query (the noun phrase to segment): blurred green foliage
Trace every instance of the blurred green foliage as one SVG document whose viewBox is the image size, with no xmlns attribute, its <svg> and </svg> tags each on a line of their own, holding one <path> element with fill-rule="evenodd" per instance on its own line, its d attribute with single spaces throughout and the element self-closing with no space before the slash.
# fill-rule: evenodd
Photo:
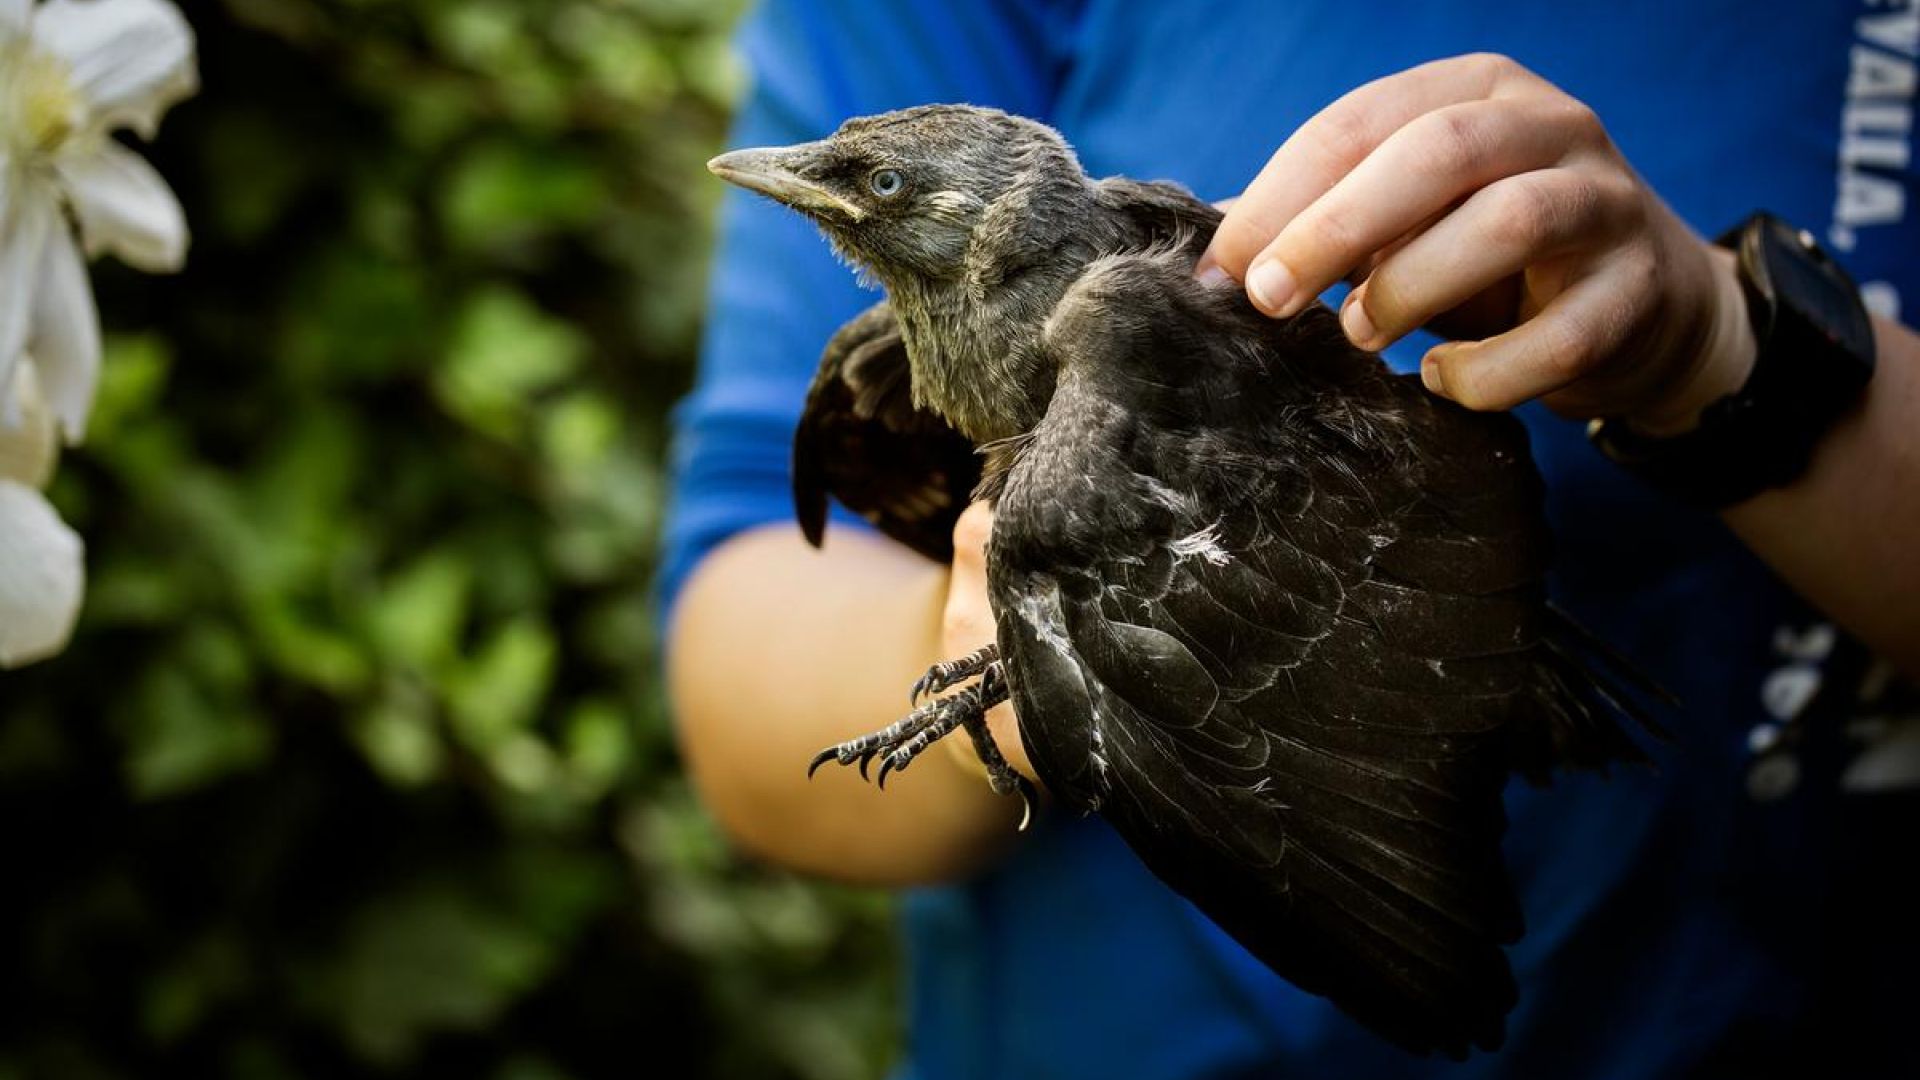
<svg viewBox="0 0 1920 1080">
<path fill-rule="evenodd" d="M 0 801 L 7 885 L 0 892 L 0 1078 L 438 1076 L 528 1078 L 664 1075 L 828 1078 L 878 1075 L 891 1055 L 894 1023 L 885 901 L 869 894 L 824 890 L 741 865 L 679 781 L 659 686 L 649 588 L 662 493 L 665 411 L 690 380 L 715 184 L 703 172 L 743 78 L 725 43 L 739 0 L 190 0 L 182 6 L 199 31 L 204 90 L 171 115 L 150 155 L 181 194 L 196 234 L 188 272 L 172 279 L 96 270 L 110 349 L 89 445 L 66 458 L 53 497 L 89 542 L 90 593 L 81 633 L 65 658 L 0 678 Z"/>
</svg>

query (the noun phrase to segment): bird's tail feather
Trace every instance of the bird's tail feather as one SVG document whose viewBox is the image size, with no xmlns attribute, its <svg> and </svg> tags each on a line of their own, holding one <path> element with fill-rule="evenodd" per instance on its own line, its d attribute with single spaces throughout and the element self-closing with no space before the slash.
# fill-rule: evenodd
<svg viewBox="0 0 1920 1080">
<path fill-rule="evenodd" d="M 1543 657 L 1536 670 L 1540 681 L 1534 698 L 1540 707 L 1538 721 L 1513 725 L 1513 767 L 1537 785 L 1547 782 L 1554 768 L 1571 767 L 1603 770 L 1614 762 L 1646 763 L 1650 760 L 1644 748 L 1629 733 L 1620 720 L 1629 718 L 1638 729 L 1663 742 L 1671 735 L 1646 706 L 1649 699 L 1672 707 L 1678 701 L 1611 646 L 1556 605 L 1548 604 L 1548 631 L 1542 637 Z"/>
</svg>

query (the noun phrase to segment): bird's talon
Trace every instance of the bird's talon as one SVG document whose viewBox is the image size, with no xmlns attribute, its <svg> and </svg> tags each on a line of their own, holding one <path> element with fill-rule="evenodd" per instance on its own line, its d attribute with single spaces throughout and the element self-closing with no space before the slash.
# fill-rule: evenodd
<svg viewBox="0 0 1920 1080">
<path fill-rule="evenodd" d="M 916 705 L 922 698 L 937 694 L 983 673 L 985 669 L 997 660 L 999 655 L 997 644 L 988 644 L 963 657 L 934 664 L 914 683 L 909 700 Z"/>
<path fill-rule="evenodd" d="M 862 778 L 884 789 L 887 777 L 906 768 L 925 749 L 957 728 L 981 726 L 986 709 L 1006 698 L 1003 681 L 996 681 L 998 669 L 980 657 L 993 655 L 991 646 L 958 662 L 935 666 L 916 686 L 916 699 L 929 687 L 936 693 L 959 679 L 970 677 L 979 669 L 987 673 L 988 682 L 950 697 L 929 702 L 882 730 L 839 744 L 816 755 L 808 769 L 809 777 L 831 756 L 843 766 L 856 765 Z M 1003 794 L 1013 791 L 1012 786 L 995 778 L 994 789 Z M 884 758 L 876 776 L 870 767 L 876 757 Z"/>
</svg>

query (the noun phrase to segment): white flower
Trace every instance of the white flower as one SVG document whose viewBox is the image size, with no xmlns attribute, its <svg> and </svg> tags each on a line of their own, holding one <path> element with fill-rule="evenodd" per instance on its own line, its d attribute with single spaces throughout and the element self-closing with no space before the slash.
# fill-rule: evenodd
<svg viewBox="0 0 1920 1080">
<path fill-rule="evenodd" d="M 193 34 L 176 6 L 164 0 L 0 0 L 0 668 L 57 652 L 70 629 L 80 592 L 80 544 L 38 492 L 51 468 L 51 448 L 40 451 L 54 423 L 70 444 L 81 441 L 92 404 L 102 355 L 98 320 L 82 254 L 111 253 L 136 268 L 156 272 L 176 271 L 184 260 L 189 237 L 179 202 L 151 166 L 112 136 L 123 127 L 150 138 L 165 110 L 197 87 Z"/>
<path fill-rule="evenodd" d="M 0 574 L 0 668 L 19 666 L 54 655 L 64 648 L 78 613 L 84 586 L 83 543 L 38 491 L 12 480 L 0 479 L 0 564 L 6 567 Z"/>
<path fill-rule="evenodd" d="M 51 477 L 58 457 L 58 447 L 54 420 L 46 408 L 39 392 L 32 365 L 23 364 L 16 368 L 13 391 L 16 411 L 20 413 L 16 423 L 0 426 L 0 478 L 19 482 L 31 487 L 43 488 Z"/>
<path fill-rule="evenodd" d="M 61 520 L 38 490 L 52 476 L 58 453 L 56 422 L 41 398 L 32 364 L 17 365 L 10 390 L 17 417 L 13 425 L 0 424 L 0 669 L 48 657 L 62 649 L 77 618 L 85 585 L 81 540 Z"/>
<path fill-rule="evenodd" d="M 41 401 L 30 365 L 17 367 L 12 394 L 21 415 L 13 427 L 0 426 L 0 669 L 26 663 L 54 654 L 64 646 L 79 611 L 84 585 L 83 547 L 79 537 L 65 525 L 36 488 L 49 478 L 58 452 L 54 420 Z"/>
<path fill-rule="evenodd" d="M 81 256 L 64 219 L 68 209 L 77 218 L 89 254 L 110 253 L 149 272 L 178 270 L 189 239 L 180 204 L 150 165 L 111 137 L 122 126 L 150 135 L 164 110 L 196 87 L 192 33 L 177 9 L 165 0 L 49 0 L 35 9 L 24 0 L 0 0 L 0 423 L 16 418 L 10 402 L 12 370 L 29 352 L 39 369 L 40 385 L 69 442 L 82 438 L 101 359 L 97 319 Z"/>
</svg>

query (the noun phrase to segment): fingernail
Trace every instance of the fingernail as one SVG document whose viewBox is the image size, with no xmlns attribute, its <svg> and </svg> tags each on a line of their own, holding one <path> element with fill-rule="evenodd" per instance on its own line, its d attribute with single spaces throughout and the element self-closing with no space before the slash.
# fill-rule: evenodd
<svg viewBox="0 0 1920 1080">
<path fill-rule="evenodd" d="M 1202 265 L 1196 268 L 1196 277 L 1200 284 L 1208 288 L 1216 288 L 1230 284 L 1233 280 L 1230 274 L 1217 264 L 1203 261 Z"/>
<path fill-rule="evenodd" d="M 1256 306 L 1266 314 L 1276 316 L 1283 314 L 1285 306 L 1292 300 L 1296 287 L 1293 277 L 1287 267 L 1277 259 L 1269 259 L 1256 264 L 1247 275 L 1247 289 Z"/>
<path fill-rule="evenodd" d="M 1344 304 L 1340 317 L 1341 324 L 1349 339 L 1356 345 L 1362 348 L 1370 348 L 1376 331 L 1357 291 L 1349 295 L 1348 302 Z"/>
<path fill-rule="evenodd" d="M 1430 357 L 1423 359 L 1420 372 L 1422 381 L 1427 390 L 1438 395 L 1444 395 L 1444 390 L 1437 362 Z"/>
</svg>

